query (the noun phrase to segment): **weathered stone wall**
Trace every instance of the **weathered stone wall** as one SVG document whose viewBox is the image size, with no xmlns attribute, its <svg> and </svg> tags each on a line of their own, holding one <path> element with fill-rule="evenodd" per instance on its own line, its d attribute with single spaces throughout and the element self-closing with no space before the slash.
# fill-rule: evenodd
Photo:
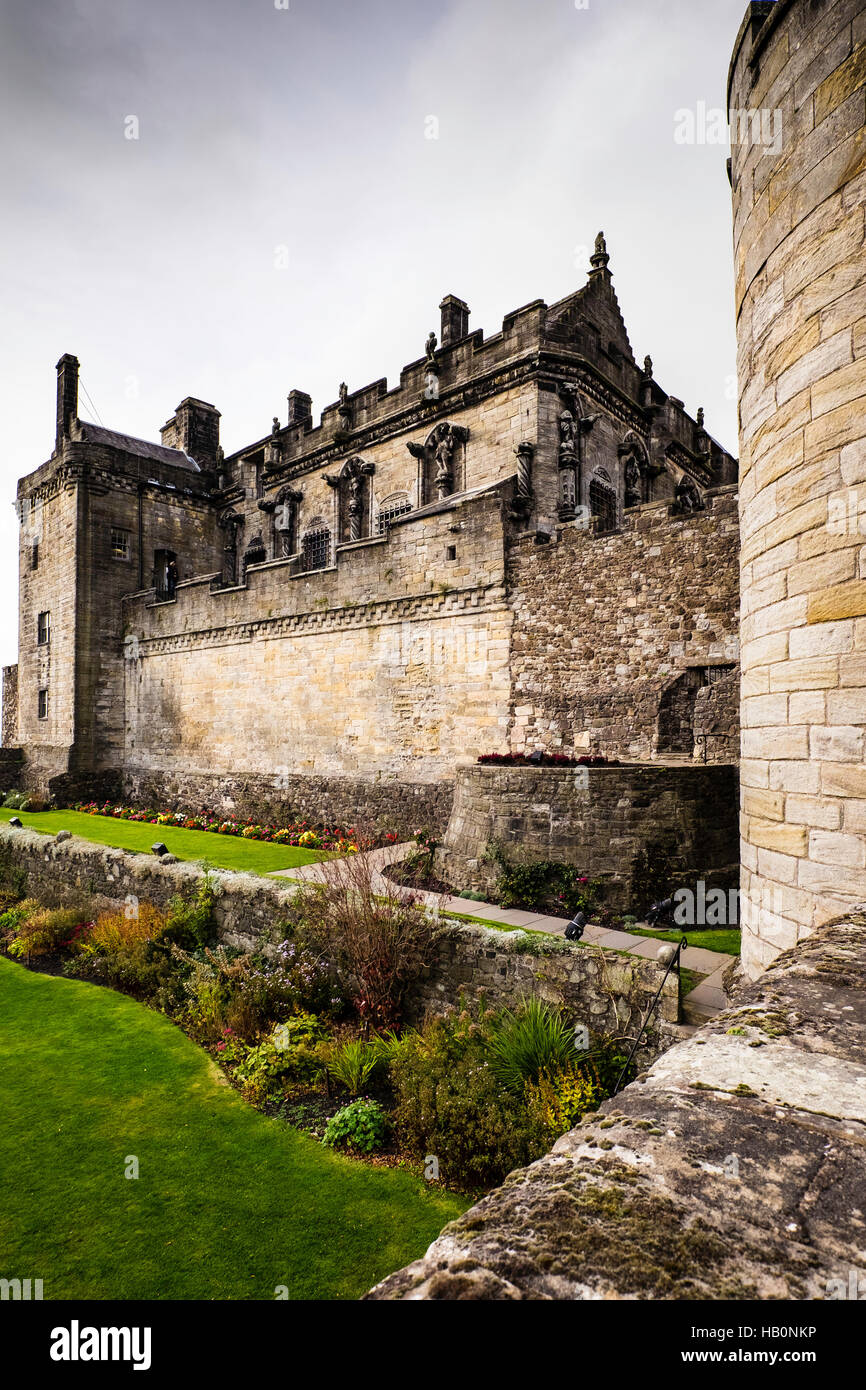
<svg viewBox="0 0 866 1390">
<path fill-rule="evenodd" d="M 757 984 L 750 985 L 729 1009 L 686 1041 L 673 1046 L 639 1078 L 555 1144 L 552 1153 L 509 1179 L 440 1234 L 423 1259 L 385 1280 L 367 1296 L 376 1299 L 576 1300 L 627 1299 L 795 1300 L 848 1298 L 852 1270 L 862 1287 L 866 1174 L 866 919 L 862 914 L 823 929 L 776 959 Z"/>
<path fill-rule="evenodd" d="M 665 968 L 653 960 L 479 927 L 442 925 L 431 961 L 408 1002 L 409 1016 L 418 1019 L 427 1011 L 440 1012 L 458 1003 L 461 994 L 469 1000 L 483 996 L 491 1005 L 514 1005 L 531 993 L 563 1005 L 591 1030 L 636 1036 L 640 1021 L 665 978 Z M 164 863 L 156 856 L 100 847 L 75 836 L 63 842 L 37 832 L 0 826 L 0 863 L 27 869 L 27 892 L 33 896 L 86 893 L 121 903 L 129 896 L 165 907 L 175 893 L 195 890 L 203 871 L 201 863 Z M 255 949 L 263 933 L 288 916 L 295 887 L 252 874 L 214 871 L 212 877 L 219 890 L 214 913 L 221 941 L 242 949 Z M 678 978 L 673 971 L 666 980 L 659 1007 L 659 1023 L 653 1022 L 647 1047 L 652 1055 L 671 1038 L 667 1025 L 678 1018 Z M 526 946 L 541 941 L 534 954 Z"/>
<path fill-rule="evenodd" d="M 2 747 L 10 748 L 19 746 L 18 725 L 18 665 L 12 665 L 2 668 Z"/>
<path fill-rule="evenodd" d="M 866 901 L 866 488 L 866 256 L 864 252 L 866 16 L 863 0 L 786 0 L 773 6 L 751 5 L 734 51 L 729 94 L 730 107 L 780 113 L 781 149 L 746 140 L 734 142 L 732 168 L 740 395 L 742 578 L 742 854 L 745 909 L 743 958 L 750 974 L 848 904 Z"/>
<path fill-rule="evenodd" d="M 399 781 L 411 787 L 451 782 L 457 757 L 502 747 L 508 724 L 508 637 L 511 618 L 504 600 L 502 500 L 497 489 L 469 499 L 448 501 L 423 518 L 340 552 L 336 568 L 292 577 L 287 562 L 273 562 L 248 570 L 246 587 L 213 593 L 207 581 L 181 585 L 175 603 L 155 605 L 137 597 L 125 604 L 127 640 L 134 642 L 125 671 L 126 742 L 123 766 L 129 783 L 144 785 L 151 776 L 174 779 L 258 779 L 289 804 L 301 793 L 308 807 L 314 782 L 354 820 L 339 786 L 341 779 L 370 781 L 375 802 Z M 432 791 L 431 806 L 443 795 Z"/>
<path fill-rule="evenodd" d="M 278 824 L 304 819 L 361 830 L 392 828 L 403 838 L 410 838 L 419 830 L 429 830 L 441 837 L 448 823 L 453 799 L 454 781 L 410 783 L 394 775 L 364 778 L 284 775 L 275 788 L 273 778 L 226 774 L 190 773 L 168 767 L 164 771 L 130 770 L 124 774 L 119 794 L 132 805 L 211 809 L 227 816 Z"/>
<path fill-rule="evenodd" d="M 665 690 L 687 672 L 695 669 L 704 683 L 708 666 L 732 666 L 738 659 L 738 590 L 736 488 L 727 487 L 711 496 L 707 511 L 672 517 L 669 502 L 649 504 L 628 513 L 619 533 L 598 536 L 574 523 L 559 528 L 555 544 L 537 546 L 531 538 L 517 538 L 508 553 L 508 589 L 514 616 L 512 639 L 513 718 L 510 731 L 511 751 L 592 752 L 643 759 L 667 751 L 659 745 L 659 711 Z M 723 732 L 712 741 L 714 761 L 737 760 L 735 706 L 732 699 Z M 687 748 L 672 750 L 693 756 L 694 739 Z"/>
<path fill-rule="evenodd" d="M 458 769 L 454 804 L 444 843 L 437 856 L 443 873 L 454 886 L 492 890 L 500 871 L 487 852 L 496 843 L 508 859 L 518 863 L 549 860 L 573 864 L 604 882 L 606 899 L 622 908 L 631 907 L 641 885 L 633 882 L 633 867 L 640 850 L 648 850 L 655 861 L 660 848 L 685 883 L 738 863 L 736 768 L 729 766 L 692 766 L 548 767 L 479 765 Z"/>
</svg>

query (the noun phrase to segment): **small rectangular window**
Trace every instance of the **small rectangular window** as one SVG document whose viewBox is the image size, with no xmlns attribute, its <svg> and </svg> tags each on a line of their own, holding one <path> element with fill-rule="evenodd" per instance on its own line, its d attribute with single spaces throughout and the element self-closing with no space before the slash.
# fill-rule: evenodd
<svg viewBox="0 0 866 1390">
<path fill-rule="evenodd" d="M 47 718 L 48 712 L 48 691 L 46 687 L 38 691 L 38 716 L 41 720 Z"/>
<path fill-rule="evenodd" d="M 454 561 L 457 557 L 457 553 L 456 546 L 452 545 L 446 546 L 446 561 Z"/>
<path fill-rule="evenodd" d="M 47 644 L 50 640 L 50 611 L 45 611 L 38 614 L 37 627 L 37 638 L 38 644 Z"/>
<path fill-rule="evenodd" d="M 33 542 L 31 549 L 31 569 L 34 570 L 38 568 L 39 558 L 39 542 Z"/>
<path fill-rule="evenodd" d="M 110 545 L 111 557 L 119 560 L 128 561 L 130 557 L 130 532 L 123 529 L 111 527 Z"/>
</svg>

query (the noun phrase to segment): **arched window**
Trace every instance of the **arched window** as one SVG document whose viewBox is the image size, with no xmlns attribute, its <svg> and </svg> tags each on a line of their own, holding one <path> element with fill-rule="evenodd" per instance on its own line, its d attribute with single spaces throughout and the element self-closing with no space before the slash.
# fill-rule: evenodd
<svg viewBox="0 0 866 1390">
<path fill-rule="evenodd" d="M 408 494 L 404 492 L 390 494 L 380 505 L 377 516 L 377 528 L 379 534 L 383 534 L 395 519 L 412 511 L 413 507 Z"/>
<path fill-rule="evenodd" d="M 592 516 L 599 518 L 597 534 L 608 533 L 617 530 L 618 518 L 618 506 L 617 493 L 605 469 L 598 469 L 589 484 L 589 503 Z"/>
<path fill-rule="evenodd" d="M 327 525 L 323 516 L 313 518 L 304 534 L 302 544 L 303 567 L 305 571 L 325 569 L 330 565 L 331 555 L 331 530 Z"/>
</svg>

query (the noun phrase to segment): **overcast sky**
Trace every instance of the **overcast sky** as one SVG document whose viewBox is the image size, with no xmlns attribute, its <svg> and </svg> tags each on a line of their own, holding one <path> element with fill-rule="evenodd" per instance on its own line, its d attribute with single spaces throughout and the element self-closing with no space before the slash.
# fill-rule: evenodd
<svg viewBox="0 0 866 1390">
<path fill-rule="evenodd" d="M 1 0 L 0 15 L 2 362 L 2 455 L 0 663 L 16 660 L 17 523 L 12 506 L 17 478 L 46 460 L 54 443 L 55 361 L 66 351 L 81 359 L 81 417 L 152 440 L 184 395 L 198 395 L 219 407 L 226 453 L 268 432 L 291 387 L 311 392 L 316 419 L 344 378 L 352 391 L 419 357 L 445 292 L 469 302 L 472 328 L 494 333 L 507 312 L 538 297 L 551 304 L 583 283 L 595 234 L 605 229 L 615 285 L 635 354 L 653 356 L 656 378 L 693 413 L 703 403 L 709 431 L 736 453 L 735 360 L 730 198 L 724 145 L 674 141 L 677 110 L 724 107 L 727 68 L 746 0 L 403 0 Z"/>
</svg>

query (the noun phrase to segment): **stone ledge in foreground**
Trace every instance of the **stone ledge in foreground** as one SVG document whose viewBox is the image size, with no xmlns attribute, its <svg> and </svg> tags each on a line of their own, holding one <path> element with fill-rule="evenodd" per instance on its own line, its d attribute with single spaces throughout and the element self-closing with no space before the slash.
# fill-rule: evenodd
<svg viewBox="0 0 866 1390">
<path fill-rule="evenodd" d="M 552 1153 L 519 1172 L 444 1230 L 422 1259 L 389 1277 L 365 1296 L 369 1299 L 591 1300 L 596 1299 L 824 1299 L 831 1279 L 847 1282 L 851 1268 L 866 1275 L 866 910 L 827 925 L 777 958 L 759 980 L 740 989 L 735 1004 L 686 1041 L 671 1048 L 640 1078 L 556 1143 Z"/>
</svg>

